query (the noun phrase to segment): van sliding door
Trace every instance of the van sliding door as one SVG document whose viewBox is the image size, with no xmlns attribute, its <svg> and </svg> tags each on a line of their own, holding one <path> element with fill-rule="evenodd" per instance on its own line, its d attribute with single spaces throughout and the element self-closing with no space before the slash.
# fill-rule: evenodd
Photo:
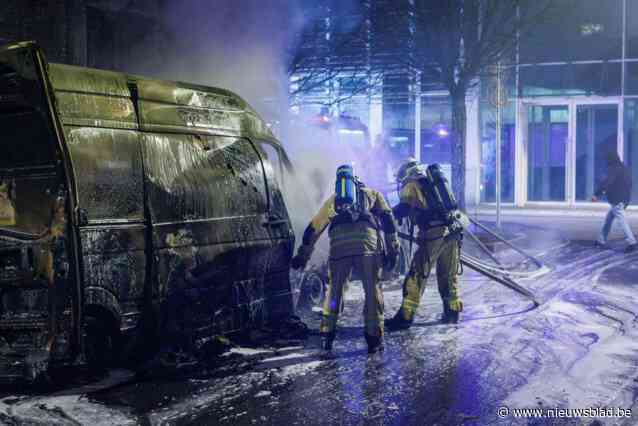
<svg viewBox="0 0 638 426">
<path fill-rule="evenodd" d="M 272 250 L 272 240 L 266 223 L 268 203 L 264 174 L 259 155 L 249 140 L 230 136 L 222 136 L 146 133 L 143 137 L 143 151 L 147 181 L 146 185 L 153 228 L 153 245 L 158 262 L 159 294 L 171 306 L 178 300 L 187 300 L 188 308 L 184 313 L 188 329 L 210 327 L 211 321 L 217 332 L 229 332 L 245 327 L 248 322 L 262 322 L 266 316 L 264 279 L 270 269 Z"/>
</svg>

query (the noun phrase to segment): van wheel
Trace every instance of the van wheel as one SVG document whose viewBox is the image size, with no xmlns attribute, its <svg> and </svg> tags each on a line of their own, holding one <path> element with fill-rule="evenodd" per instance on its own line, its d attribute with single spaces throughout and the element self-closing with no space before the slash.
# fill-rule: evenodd
<svg viewBox="0 0 638 426">
<path fill-rule="evenodd" d="M 54 386 L 55 383 L 52 378 L 48 371 L 40 374 L 36 376 L 32 383 L 33 388 L 41 392 L 50 392 Z"/>
<path fill-rule="evenodd" d="M 104 315 L 87 314 L 85 318 L 84 336 L 85 350 L 85 354 L 87 365 L 92 371 L 101 372 L 115 365 L 119 358 L 119 352 L 121 348 L 121 337 L 119 329 L 115 326 L 115 322 Z"/>
<path fill-rule="evenodd" d="M 303 311 L 309 311 L 315 306 L 320 307 L 322 306 L 326 291 L 326 281 L 321 274 L 316 271 L 308 271 L 302 280 L 298 304 L 298 310 Z"/>
<path fill-rule="evenodd" d="M 119 360 L 129 368 L 133 368 L 151 359 L 158 351 L 160 347 L 160 342 L 158 322 L 159 314 L 159 307 L 151 305 L 146 307 L 138 324 L 132 336 L 126 339 L 120 338 L 120 346 L 121 348 Z"/>
</svg>

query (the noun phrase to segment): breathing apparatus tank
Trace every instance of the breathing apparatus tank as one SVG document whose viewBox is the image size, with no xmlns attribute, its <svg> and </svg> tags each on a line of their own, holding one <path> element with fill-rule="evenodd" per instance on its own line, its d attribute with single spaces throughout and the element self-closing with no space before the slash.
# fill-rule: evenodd
<svg viewBox="0 0 638 426">
<path fill-rule="evenodd" d="M 407 169 L 403 174 L 405 175 L 404 179 L 412 180 L 416 180 L 419 184 L 426 202 L 428 209 L 423 212 L 422 219 L 425 223 L 432 221 L 442 221 L 447 225 L 451 232 L 460 231 L 469 224 L 464 214 L 459 210 L 457 202 L 445 176 L 442 171 L 440 165 L 435 163 L 425 168 L 418 164 Z"/>
<path fill-rule="evenodd" d="M 458 209 L 458 205 L 452 192 L 449 187 L 447 180 L 442 171 L 439 164 L 434 163 L 428 166 L 426 170 L 426 175 L 431 182 L 432 192 L 436 200 L 436 205 L 440 211 L 445 212 L 453 211 Z"/>
<path fill-rule="evenodd" d="M 367 221 L 376 226 L 369 211 L 369 207 L 362 189 L 364 185 L 353 173 L 353 167 L 349 165 L 342 165 L 337 170 L 335 188 L 335 200 L 334 205 L 337 216 L 330 226 L 342 223 L 350 223 L 360 221 Z"/>
<path fill-rule="evenodd" d="M 335 210 L 338 212 L 345 209 L 351 209 L 358 202 L 358 187 L 356 179 L 354 175 L 352 166 L 348 165 L 343 165 L 338 167 L 336 175 L 335 192 Z"/>
<path fill-rule="evenodd" d="M 426 170 L 426 177 L 430 191 L 426 190 L 426 199 L 434 208 L 439 214 L 441 219 L 446 223 L 452 232 L 457 231 L 462 231 L 463 228 L 469 225 L 467 218 L 458 208 L 458 204 L 449 186 L 447 179 L 441 169 L 439 164 L 434 163 L 428 166 Z"/>
</svg>

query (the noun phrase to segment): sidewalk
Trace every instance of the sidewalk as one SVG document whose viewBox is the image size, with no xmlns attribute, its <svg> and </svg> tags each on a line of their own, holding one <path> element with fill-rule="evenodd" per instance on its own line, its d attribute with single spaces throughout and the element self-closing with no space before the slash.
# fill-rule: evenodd
<svg viewBox="0 0 638 426">
<path fill-rule="evenodd" d="M 501 218 L 502 224 L 515 224 L 528 225 L 558 232 L 564 237 L 571 240 L 594 240 L 598 236 L 608 209 L 596 206 L 596 208 L 580 208 L 576 207 L 568 208 L 516 208 L 510 207 L 502 208 Z M 467 212 L 471 217 L 487 223 L 493 226 L 496 220 L 496 210 L 491 206 L 482 206 L 477 209 L 471 207 Z M 638 211 L 633 210 L 625 213 L 635 235 L 638 235 Z M 619 226 L 615 222 L 610 235 L 610 240 L 619 239 L 625 239 Z"/>
</svg>

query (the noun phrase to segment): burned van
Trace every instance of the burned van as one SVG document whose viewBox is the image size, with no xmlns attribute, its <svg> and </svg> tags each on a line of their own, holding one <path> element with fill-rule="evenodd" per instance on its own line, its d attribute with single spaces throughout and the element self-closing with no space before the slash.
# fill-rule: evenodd
<svg viewBox="0 0 638 426">
<path fill-rule="evenodd" d="M 187 318 L 179 318 L 199 337 L 232 332 L 290 315 L 293 308 L 289 279 L 289 263 L 294 244 L 294 236 L 281 191 L 282 170 L 289 164 L 282 146 L 247 103 L 229 91 L 183 83 L 161 81 L 121 73 L 48 63 L 35 42 L 13 44 L 0 49 L 0 290 L 0 379 L 34 378 L 51 365 L 87 361 L 96 362 L 118 354 L 125 336 L 159 334 L 165 310 L 160 307 L 175 294 L 187 295 Z"/>
</svg>

